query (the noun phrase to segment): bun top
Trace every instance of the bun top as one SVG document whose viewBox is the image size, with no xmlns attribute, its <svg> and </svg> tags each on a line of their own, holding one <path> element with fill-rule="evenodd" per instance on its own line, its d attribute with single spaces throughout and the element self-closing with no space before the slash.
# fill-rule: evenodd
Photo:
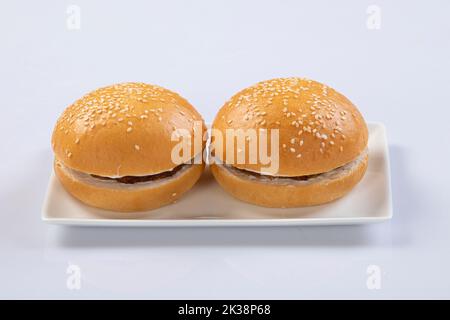
<svg viewBox="0 0 450 320">
<path fill-rule="evenodd" d="M 243 90 L 232 97 L 220 110 L 213 123 L 213 129 L 220 131 L 225 135 L 225 129 L 267 129 L 267 147 L 270 151 L 270 129 L 279 129 L 279 167 L 276 176 L 299 176 L 317 174 L 332 170 L 354 160 L 367 147 L 368 139 L 368 130 L 365 122 L 360 112 L 346 97 L 326 85 L 311 80 L 300 78 L 280 78 L 261 82 Z M 256 162 L 250 163 L 248 155 L 249 147 L 247 143 L 246 148 L 246 158 L 244 163 L 229 163 L 238 168 L 261 173 L 266 173 L 267 164 L 262 164 L 259 156 Z M 222 161 L 227 158 L 227 152 L 234 152 L 234 160 L 242 150 L 237 150 L 237 142 L 231 147 L 224 137 L 223 142 L 224 146 L 222 155 L 216 156 Z M 259 132 L 256 137 L 259 147 Z M 248 144 L 252 138 L 246 138 Z"/>
<path fill-rule="evenodd" d="M 141 83 L 122 83 L 98 89 L 86 95 L 67 108 L 59 119 L 53 132 L 52 143 L 56 158 L 69 168 L 79 171 L 106 177 L 139 176 L 151 175 L 171 170 L 179 164 L 172 161 L 171 155 L 172 149 L 179 141 L 171 141 L 172 133 L 177 129 L 185 130 L 193 139 L 195 130 L 203 132 L 206 128 L 201 116 L 188 101 L 173 92 L 158 86 Z M 190 159 L 196 156 L 194 149 L 194 140 L 189 141 L 191 152 Z"/>
</svg>

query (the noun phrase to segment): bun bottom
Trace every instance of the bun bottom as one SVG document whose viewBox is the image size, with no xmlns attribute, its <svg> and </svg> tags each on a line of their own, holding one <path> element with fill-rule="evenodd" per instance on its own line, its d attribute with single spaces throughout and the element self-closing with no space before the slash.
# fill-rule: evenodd
<svg viewBox="0 0 450 320">
<path fill-rule="evenodd" d="M 102 215 L 114 218 L 135 218 L 144 216 L 149 214 L 142 211 L 156 209 L 174 202 L 178 199 L 195 184 L 200 177 L 204 169 L 204 164 L 192 165 L 170 177 L 147 183 L 130 185 L 126 185 L 115 182 L 103 182 L 92 178 L 85 174 L 79 174 L 65 167 L 55 159 L 54 168 L 57 176 L 64 187 L 72 196 L 89 206 L 111 211 L 103 214 Z"/>
<path fill-rule="evenodd" d="M 272 180 L 257 178 L 253 175 L 246 174 L 245 171 L 216 164 L 211 164 L 211 170 L 215 178 L 222 188 L 239 200 L 264 207 L 283 208 L 287 208 L 320 205 L 333 201 L 347 194 L 362 178 L 366 171 L 368 163 L 368 154 L 364 153 L 354 161 L 342 167 L 305 181 L 300 181 L 292 179 L 272 179 Z"/>
</svg>

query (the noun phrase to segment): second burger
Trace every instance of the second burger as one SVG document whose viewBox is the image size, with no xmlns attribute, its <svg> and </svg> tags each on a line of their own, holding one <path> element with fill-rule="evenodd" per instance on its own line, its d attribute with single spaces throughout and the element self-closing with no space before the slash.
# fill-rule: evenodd
<svg viewBox="0 0 450 320">
<path fill-rule="evenodd" d="M 235 197 L 243 201 L 266 207 L 297 207 L 323 204 L 342 197 L 352 189 L 364 176 L 368 163 L 368 129 L 360 112 L 347 98 L 328 86 L 315 81 L 299 78 L 280 78 L 261 82 L 243 90 L 231 98 L 219 111 L 213 123 L 212 130 L 212 173 L 221 186 Z"/>
</svg>

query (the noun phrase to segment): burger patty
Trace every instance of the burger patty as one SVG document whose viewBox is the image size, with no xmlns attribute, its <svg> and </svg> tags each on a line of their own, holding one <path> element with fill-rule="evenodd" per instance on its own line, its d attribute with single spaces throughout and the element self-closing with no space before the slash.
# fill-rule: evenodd
<svg viewBox="0 0 450 320">
<path fill-rule="evenodd" d="M 185 166 L 187 166 L 187 164 L 183 164 L 174 168 L 173 170 L 169 171 L 162 172 L 158 174 L 145 176 L 126 176 L 118 178 L 114 178 L 106 177 L 95 175 L 90 175 L 94 178 L 102 180 L 111 181 L 115 181 L 119 183 L 126 184 L 135 184 L 140 183 L 149 182 L 170 177 L 174 175 L 181 170 Z"/>
<path fill-rule="evenodd" d="M 297 176 L 287 177 L 289 176 L 273 176 L 259 173 L 243 169 L 237 168 L 231 165 L 224 165 L 224 169 L 225 168 L 234 174 L 246 178 L 255 179 L 262 182 L 273 183 L 287 184 L 294 183 L 307 183 L 321 179 L 325 180 L 328 179 L 333 179 L 340 175 L 345 174 L 345 172 L 351 171 L 367 158 L 368 154 L 368 149 L 366 148 L 359 156 L 352 161 L 348 163 L 329 171 L 321 173 L 309 175 Z"/>
<path fill-rule="evenodd" d="M 262 174 L 255 172 L 247 170 L 236 168 L 237 167 L 227 166 L 230 168 L 237 171 L 247 175 L 252 176 L 256 178 L 263 178 L 269 180 L 273 180 L 288 179 L 300 181 L 306 181 L 310 179 L 314 178 L 320 175 L 321 174 L 317 174 L 300 176 L 285 177 L 283 176 L 274 176 Z"/>
</svg>

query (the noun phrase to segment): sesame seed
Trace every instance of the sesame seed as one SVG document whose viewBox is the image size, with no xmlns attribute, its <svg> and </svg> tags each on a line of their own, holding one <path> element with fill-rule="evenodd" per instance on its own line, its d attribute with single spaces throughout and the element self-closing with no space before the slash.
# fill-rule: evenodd
<svg viewBox="0 0 450 320">
<path fill-rule="evenodd" d="M 78 137 L 75 141 L 75 144 L 79 144 L 80 143 L 80 139 Z"/>
<path fill-rule="evenodd" d="M 304 140 L 301 140 L 299 144 L 301 145 L 299 146 L 303 146 L 304 142 Z"/>
<path fill-rule="evenodd" d="M 70 151 L 67 155 L 68 158 L 71 158 L 72 157 L 72 153 Z"/>
<path fill-rule="evenodd" d="M 128 133 L 132 132 L 132 130 L 133 130 L 130 126 L 127 130 Z"/>
<path fill-rule="evenodd" d="M 343 146 L 340 146 L 340 152 L 343 152 Z"/>
<path fill-rule="evenodd" d="M 172 193 L 172 197 L 175 197 L 177 194 L 178 193 Z"/>
<path fill-rule="evenodd" d="M 294 144 L 296 140 L 297 139 L 293 138 L 290 140 L 291 144 Z"/>
<path fill-rule="evenodd" d="M 290 152 L 295 153 L 296 152 L 295 148 L 290 148 Z"/>
<path fill-rule="evenodd" d="M 298 153 L 300 154 L 296 154 L 298 155 L 295 157 L 300 158 L 302 157 L 302 154 Z"/>
<path fill-rule="evenodd" d="M 140 146 L 138 145 L 136 145 L 134 146 L 137 151 L 139 151 L 140 150 Z"/>
</svg>

